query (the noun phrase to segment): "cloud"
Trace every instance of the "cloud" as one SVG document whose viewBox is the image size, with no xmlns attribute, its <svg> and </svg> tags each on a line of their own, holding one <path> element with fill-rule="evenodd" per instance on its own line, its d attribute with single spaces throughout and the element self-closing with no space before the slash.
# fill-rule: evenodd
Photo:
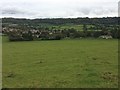
<svg viewBox="0 0 120 90">
<path fill-rule="evenodd" d="M 25 12 L 21 10 L 15 9 L 11 8 L 13 9 L 3 9 L 2 12 L 3 16 L 5 14 L 13 15 L 11 14 L 25 14 Z"/>
<path fill-rule="evenodd" d="M 118 7 L 117 8 L 118 3 L 117 0 L 89 0 L 91 1 L 85 0 L 12 0 L 10 1 L 6 0 L 2 0 L 2 3 L 3 1 L 1 8 L 2 6 L 2 17 L 18 17 L 35 18 L 47 18 L 64 17 L 73 17 L 71 18 L 80 17 L 96 17 L 117 16 L 118 10 L 117 11 Z"/>
<path fill-rule="evenodd" d="M 120 0 L 118 3 L 118 15 L 120 18 Z"/>
</svg>

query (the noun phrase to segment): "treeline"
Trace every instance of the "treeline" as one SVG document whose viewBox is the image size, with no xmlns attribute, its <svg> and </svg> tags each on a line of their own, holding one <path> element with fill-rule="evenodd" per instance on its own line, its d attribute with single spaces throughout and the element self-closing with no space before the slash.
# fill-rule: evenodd
<svg viewBox="0 0 120 90">
<path fill-rule="evenodd" d="M 102 38 L 108 39 L 109 38 L 114 38 L 118 39 L 120 38 L 120 34 L 119 29 L 111 30 L 112 31 L 108 30 L 94 31 L 88 31 L 86 27 L 86 25 L 83 26 L 83 31 L 78 31 L 75 29 L 74 28 L 62 30 L 24 30 L 26 31 L 14 29 L 7 31 L 9 32 L 4 31 L 4 34 L 7 34 L 9 36 L 9 40 L 12 41 L 25 41 L 40 40 L 59 40 L 67 38 L 73 39 L 78 38 L 86 38 L 90 37 L 94 38 L 98 38 L 102 36 Z"/>
<path fill-rule="evenodd" d="M 24 31 L 20 30 L 13 30 L 7 33 L 7 34 L 9 38 L 10 41 L 25 41 L 40 40 L 59 40 L 65 37 L 63 35 L 60 31 L 53 31 L 43 30 L 45 31 L 41 30 L 43 31 L 39 30 L 28 30 Z"/>
<path fill-rule="evenodd" d="M 94 25 L 98 24 L 111 25 L 118 25 L 118 23 L 120 23 L 119 19 L 120 19 L 119 17 L 113 17 L 99 18 L 91 18 L 85 17 L 87 18 L 53 18 L 39 19 L 24 19 L 10 18 L 2 18 L 2 23 L 6 23 L 19 24 L 33 24 L 31 25 L 35 24 L 40 23 L 38 24 L 43 23 L 55 25 L 59 25 L 68 23 L 77 24 L 85 24 L 89 25 L 93 24 Z"/>
</svg>

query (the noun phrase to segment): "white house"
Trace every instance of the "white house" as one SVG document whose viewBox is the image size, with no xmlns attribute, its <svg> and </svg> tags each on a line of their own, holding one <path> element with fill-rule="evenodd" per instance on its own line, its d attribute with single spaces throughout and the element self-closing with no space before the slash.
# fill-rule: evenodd
<svg viewBox="0 0 120 90">
<path fill-rule="evenodd" d="M 110 39 L 114 38 L 110 35 L 103 35 L 98 38 L 106 39 Z"/>
</svg>

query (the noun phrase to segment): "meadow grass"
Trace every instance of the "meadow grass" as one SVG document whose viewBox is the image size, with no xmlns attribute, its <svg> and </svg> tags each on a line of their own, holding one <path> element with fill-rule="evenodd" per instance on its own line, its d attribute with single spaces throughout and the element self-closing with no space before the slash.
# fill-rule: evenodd
<svg viewBox="0 0 120 90">
<path fill-rule="evenodd" d="M 0 90 L 2 87 L 2 36 L 0 34 Z"/>
<path fill-rule="evenodd" d="M 55 28 L 63 30 L 65 29 L 69 29 L 73 28 L 79 31 L 83 31 L 83 25 L 61 25 L 57 26 L 54 26 Z"/>
<path fill-rule="evenodd" d="M 54 29 L 62 30 L 67 29 L 72 29 L 73 28 L 78 31 L 83 31 L 83 25 L 81 24 L 77 25 L 71 24 L 67 24 L 63 25 L 47 25 L 45 26 L 51 29 L 54 27 Z M 92 30 L 91 30 L 88 28 L 93 27 L 95 26 L 93 25 L 86 25 L 87 29 L 87 31 L 94 31 Z M 96 31 L 100 31 L 102 30 L 98 30 Z"/>
<path fill-rule="evenodd" d="M 84 39 L 68 40 L 64 40 L 42 41 L 33 41 L 13 42 L 9 42 L 7 38 L 3 37 L 3 68 L 3 88 L 56 88 L 113 88 L 118 87 L 118 77 L 117 79 L 118 73 L 118 41 L 114 39 L 109 40 L 97 39 Z"/>
</svg>

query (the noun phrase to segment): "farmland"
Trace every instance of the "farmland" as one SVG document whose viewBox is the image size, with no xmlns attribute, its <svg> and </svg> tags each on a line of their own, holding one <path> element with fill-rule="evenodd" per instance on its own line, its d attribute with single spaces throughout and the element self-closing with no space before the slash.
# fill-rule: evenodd
<svg viewBox="0 0 120 90">
<path fill-rule="evenodd" d="M 29 19 L 5 18 L 2 19 L 2 33 L 9 36 L 9 40 L 12 41 L 23 41 L 46 40 L 59 40 L 68 38 L 72 39 L 83 38 L 104 38 L 108 39 L 112 38 L 116 39 L 120 38 L 119 31 L 120 31 L 120 27 L 118 24 L 118 18 L 116 17 L 108 17 L 106 18 L 58 18 L 34 19 Z"/>
<path fill-rule="evenodd" d="M 0 88 L 2 88 L 2 37 L 0 35 Z"/>
<path fill-rule="evenodd" d="M 118 73 L 118 43 L 117 39 L 103 40 L 105 39 L 82 39 L 58 40 L 48 41 L 50 40 L 42 41 L 37 41 L 9 42 L 7 37 L 4 36 L 3 39 L 3 48 L 2 46 L 3 52 L 3 57 L 2 55 L 3 61 L 3 88 L 18 88 L 16 87 L 23 88 L 91 88 L 89 87 L 96 88 L 113 88 L 118 87 L 118 77 L 117 79 Z"/>
</svg>

